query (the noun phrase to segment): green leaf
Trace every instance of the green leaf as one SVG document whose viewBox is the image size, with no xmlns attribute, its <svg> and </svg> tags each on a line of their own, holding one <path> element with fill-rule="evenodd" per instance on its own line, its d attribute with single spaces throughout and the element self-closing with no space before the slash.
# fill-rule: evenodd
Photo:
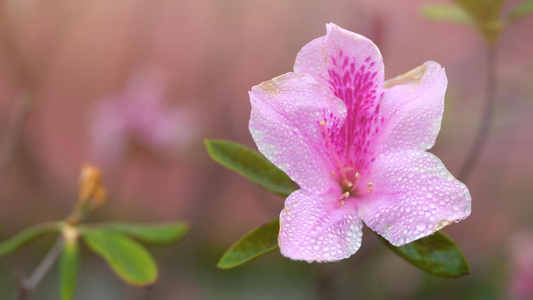
<svg viewBox="0 0 533 300">
<path fill-rule="evenodd" d="M 17 250 L 26 244 L 45 234 L 57 232 L 61 229 L 59 223 L 53 223 L 42 223 L 26 229 L 22 231 L 6 241 L 0 244 L 0 257 L 11 253 Z"/>
<path fill-rule="evenodd" d="M 430 4 L 423 7 L 422 12 L 423 16 L 431 20 L 436 21 L 448 21 L 461 24 L 473 24 L 474 22 L 469 14 L 468 14 L 462 9 L 456 6 L 450 5 L 442 5 Z"/>
<path fill-rule="evenodd" d="M 244 146 L 233 142 L 221 140 L 206 140 L 205 141 L 206 148 L 212 159 L 232 170 L 236 171 L 268 190 L 279 195 L 287 196 L 297 189 L 292 180 L 282 171 L 275 166 L 259 153 Z"/>
<path fill-rule="evenodd" d="M 147 287 L 153 285 L 157 279 L 158 273 L 157 267 L 152 257 L 146 249 L 126 235 L 116 231 L 111 230 L 82 228 L 82 235 L 85 242 L 90 249 L 105 260 L 113 270 L 121 279 L 130 284 L 142 287 Z"/>
<path fill-rule="evenodd" d="M 425 271 L 435 276 L 451 278 L 464 276 L 463 275 L 471 273 L 469 267 L 462 253 L 456 244 L 448 237 L 444 233 L 436 232 L 434 234 L 415 241 L 406 245 L 400 247 L 396 247 L 392 245 L 382 237 L 380 237 L 386 244 L 389 248 L 412 264 Z"/>
<path fill-rule="evenodd" d="M 226 251 L 218 263 L 217 266 L 222 269 L 228 269 L 236 267 L 255 258 L 259 257 L 272 251 L 278 249 L 279 219 L 276 219 L 268 223 L 253 230 L 234 244 L 231 248 Z"/>
<path fill-rule="evenodd" d="M 526 0 L 516 5 L 514 9 L 512 10 L 508 16 L 508 20 L 513 21 L 533 13 L 533 0 Z"/>
<path fill-rule="evenodd" d="M 109 229 L 121 232 L 130 236 L 143 243 L 157 245 L 166 245 L 174 243 L 183 238 L 189 230 L 189 225 L 185 222 L 178 222 L 154 224 L 140 224 L 121 222 L 112 222 L 108 223 L 99 224 L 98 227 Z"/>
<path fill-rule="evenodd" d="M 61 255 L 60 262 L 61 295 L 63 300 L 70 300 L 74 298 L 74 296 L 77 278 L 77 273 L 79 261 L 79 245 L 76 238 L 71 241 L 66 241 Z"/>
<path fill-rule="evenodd" d="M 475 25 L 482 34 L 485 39 L 490 45 L 494 45 L 500 33 L 504 26 L 504 23 L 499 18 L 499 16 L 504 0 L 453 0 L 470 15 L 475 22 Z"/>
<path fill-rule="evenodd" d="M 464 9 L 478 22 L 490 22 L 498 20 L 499 16 L 504 0 L 454 0 L 454 2 Z"/>
</svg>

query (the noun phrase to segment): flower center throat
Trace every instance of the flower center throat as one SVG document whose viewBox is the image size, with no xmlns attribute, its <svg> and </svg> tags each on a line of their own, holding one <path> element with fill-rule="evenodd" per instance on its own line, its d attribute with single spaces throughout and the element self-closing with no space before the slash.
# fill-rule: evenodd
<svg viewBox="0 0 533 300">
<path fill-rule="evenodd" d="M 361 179 L 361 174 L 353 167 L 345 165 L 342 159 L 340 159 L 331 140 L 330 135 L 327 129 L 325 120 L 319 121 L 319 123 L 328 149 L 335 163 L 337 170 L 332 170 L 331 174 L 339 184 L 342 189 L 342 193 L 339 198 L 339 205 L 345 205 L 345 200 L 351 197 L 356 197 L 365 194 L 372 194 L 373 183 L 368 181 L 366 192 L 362 192 L 359 188 L 359 183 Z"/>
</svg>

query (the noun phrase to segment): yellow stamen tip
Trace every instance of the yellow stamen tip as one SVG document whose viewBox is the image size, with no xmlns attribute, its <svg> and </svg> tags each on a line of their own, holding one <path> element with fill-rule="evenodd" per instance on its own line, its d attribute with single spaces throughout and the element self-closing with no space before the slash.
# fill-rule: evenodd
<svg viewBox="0 0 533 300">
<path fill-rule="evenodd" d="M 354 184 L 352 182 L 348 181 L 347 180 L 346 186 L 347 184 L 347 187 L 351 188 L 351 186 L 352 188 Z"/>
<path fill-rule="evenodd" d="M 339 200 L 343 201 L 349 197 L 350 196 L 350 192 L 346 192 L 342 194 L 339 198 Z"/>
<path fill-rule="evenodd" d="M 370 195 L 371 193 L 372 195 L 372 190 L 373 184 L 374 183 L 370 182 L 367 184 L 367 189 Z"/>
<path fill-rule="evenodd" d="M 322 126 L 326 125 L 325 124 L 325 122 L 323 119 L 322 122 L 321 120 L 319 124 Z"/>
</svg>

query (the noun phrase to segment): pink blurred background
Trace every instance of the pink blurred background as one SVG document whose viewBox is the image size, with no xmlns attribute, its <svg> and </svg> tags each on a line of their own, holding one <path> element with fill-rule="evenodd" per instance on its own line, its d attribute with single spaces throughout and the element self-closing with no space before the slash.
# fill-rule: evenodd
<svg viewBox="0 0 533 300">
<path fill-rule="evenodd" d="M 301 46 L 325 33 L 325 24 L 329 21 L 370 38 L 381 48 L 388 79 L 405 72 L 431 59 L 446 67 L 449 83 L 442 130 L 433 151 L 454 175 L 458 172 L 476 133 L 484 100 L 486 61 L 483 40 L 475 30 L 449 23 L 427 21 L 420 12 L 427 1 L 310 0 L 274 1 L 213 0 L 109 1 L 11 1 L 1 0 L 0 83 L 0 146 L 4 143 L 8 122 L 16 112 L 22 94 L 31 94 L 31 104 L 0 192 L 0 241 L 31 224 L 63 218 L 75 204 L 79 167 L 85 162 L 99 163 L 111 196 L 109 202 L 92 220 L 120 219 L 129 221 L 158 222 L 176 219 L 187 220 L 193 225 L 189 238 L 174 247 L 152 249 L 161 268 L 160 282 L 149 292 L 121 284 L 100 260 L 84 249 L 77 299 L 310 299 L 316 288 L 316 266 L 288 260 L 275 253 L 229 272 L 215 269 L 216 261 L 227 247 L 252 228 L 276 217 L 283 206 L 283 199 L 267 193 L 244 178 L 210 161 L 203 146 L 203 138 L 225 138 L 255 147 L 248 131 L 249 103 L 247 92 L 256 84 L 289 71 Z M 533 132 L 533 42 L 529 28 L 533 26 L 532 16 L 508 25 L 497 44 L 498 93 L 493 126 L 486 148 L 468 183 L 473 199 L 472 215 L 467 220 L 444 229 L 463 250 L 472 268 L 472 275 L 454 281 L 427 276 L 387 251 L 368 230 L 361 249 L 353 258 L 331 266 L 339 276 L 339 298 L 350 299 L 356 295 L 363 299 L 450 299 L 473 299 L 498 299 L 512 296 L 511 286 L 520 273 L 515 252 L 516 234 L 533 235 Z M 152 107 L 155 115 L 147 118 L 171 120 L 155 130 L 132 124 L 138 121 L 136 117 L 104 117 L 99 108 L 106 99 L 125 97 L 137 84 L 130 84 L 136 80 L 146 87 L 147 98 L 156 98 Z M 27 275 L 51 241 L 45 239 L 19 255 L 0 260 L 0 299 L 8 298 L 14 291 L 13 270 L 22 269 Z M 52 275 L 40 285 L 33 299 L 57 299 L 57 276 Z M 109 139 L 121 144 L 113 151 L 97 145 L 98 137 L 111 127 L 122 128 Z M 502 10 L 504 15 L 519 1 L 508 1 Z M 137 75 L 157 70 L 157 75 Z"/>
</svg>

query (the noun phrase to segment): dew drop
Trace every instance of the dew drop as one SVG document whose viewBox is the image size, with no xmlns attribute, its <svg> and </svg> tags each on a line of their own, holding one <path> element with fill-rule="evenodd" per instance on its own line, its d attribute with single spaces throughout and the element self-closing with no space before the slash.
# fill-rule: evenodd
<svg viewBox="0 0 533 300">
<path fill-rule="evenodd" d="M 469 206 L 465 206 L 464 208 L 464 212 L 466 215 L 470 215 L 471 211 L 471 207 Z"/>
<path fill-rule="evenodd" d="M 423 231 L 426 227 L 426 224 L 422 222 L 420 222 L 416 225 L 416 229 L 419 231 Z"/>
</svg>

